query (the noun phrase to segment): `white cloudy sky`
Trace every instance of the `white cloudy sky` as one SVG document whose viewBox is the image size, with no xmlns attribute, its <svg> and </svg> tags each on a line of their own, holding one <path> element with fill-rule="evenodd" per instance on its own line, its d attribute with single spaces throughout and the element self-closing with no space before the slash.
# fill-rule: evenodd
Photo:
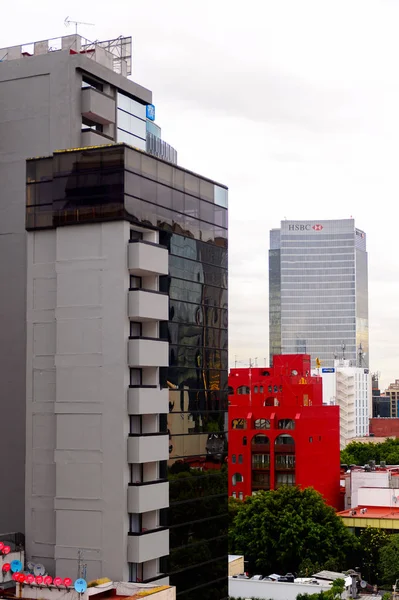
<svg viewBox="0 0 399 600">
<path fill-rule="evenodd" d="M 68 34 L 62 22 L 67 17 L 96 24 L 82 27 L 80 33 L 91 39 L 103 39 L 132 34 L 134 79 L 153 90 L 158 122 L 163 128 L 164 138 L 179 150 L 179 164 L 227 184 L 230 189 L 230 362 L 257 357 L 261 365 L 268 354 L 268 231 L 283 219 L 318 219 L 355 217 L 357 226 L 368 233 L 371 369 L 381 372 L 383 385 L 399 376 L 399 279 L 398 227 L 399 167 L 399 3 L 395 0 L 188 0 L 104 0 L 78 1 L 21 0 L 7 3 L 7 11 L 2 11 L 1 47 Z"/>
</svg>

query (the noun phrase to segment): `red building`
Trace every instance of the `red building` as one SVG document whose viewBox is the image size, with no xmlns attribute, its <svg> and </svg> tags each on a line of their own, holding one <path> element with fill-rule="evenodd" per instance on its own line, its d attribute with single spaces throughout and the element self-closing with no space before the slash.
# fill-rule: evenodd
<svg viewBox="0 0 399 600">
<path fill-rule="evenodd" d="M 380 418 L 370 418 L 369 423 L 369 435 L 375 437 L 399 437 L 399 418 L 387 417 Z"/>
<path fill-rule="evenodd" d="M 275 355 L 271 368 L 232 369 L 229 376 L 229 495 L 242 499 L 254 491 L 275 489 L 283 485 L 298 485 L 302 488 L 312 487 L 323 495 L 327 503 L 341 510 L 340 481 L 340 455 L 339 406 L 322 406 L 322 378 L 310 376 L 311 364 L 310 355 Z"/>
</svg>

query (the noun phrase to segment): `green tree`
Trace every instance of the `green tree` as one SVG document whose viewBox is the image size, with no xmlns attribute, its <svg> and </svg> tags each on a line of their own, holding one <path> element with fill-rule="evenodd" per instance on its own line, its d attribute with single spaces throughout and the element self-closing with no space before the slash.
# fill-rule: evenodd
<svg viewBox="0 0 399 600">
<path fill-rule="evenodd" d="M 334 580 L 331 586 L 331 590 L 329 590 L 326 594 L 327 596 L 333 600 L 340 598 L 342 594 L 345 590 L 345 580 L 340 578 L 335 580 Z"/>
<path fill-rule="evenodd" d="M 380 557 L 379 568 L 381 572 L 382 579 L 385 584 L 394 584 L 399 577 L 399 534 L 389 535 L 387 543 L 380 549 Z"/>
<path fill-rule="evenodd" d="M 345 526 L 332 507 L 326 505 L 321 495 L 312 488 L 301 490 L 296 487 L 283 487 L 275 491 L 260 492 L 241 503 L 230 530 L 231 550 L 238 554 L 244 554 L 250 570 L 263 573 L 278 572 L 298 572 L 305 561 L 310 565 L 340 569 L 352 566 L 352 557 L 358 548 L 357 539 Z"/>
<path fill-rule="evenodd" d="M 389 535 L 384 530 L 375 528 L 368 527 L 363 529 L 359 537 L 360 549 L 360 555 L 362 567 L 362 573 L 365 579 L 370 583 L 381 583 L 381 574 L 379 568 L 379 557 L 381 548 L 387 544 L 389 540 Z"/>
<path fill-rule="evenodd" d="M 341 463 L 351 465 L 349 464 L 363 465 L 367 464 L 370 460 L 375 460 L 377 464 L 382 461 L 384 461 L 388 464 L 399 464 L 399 438 L 389 439 L 381 443 L 365 442 L 358 442 L 354 441 L 347 445 L 345 449 L 341 451 Z"/>
</svg>

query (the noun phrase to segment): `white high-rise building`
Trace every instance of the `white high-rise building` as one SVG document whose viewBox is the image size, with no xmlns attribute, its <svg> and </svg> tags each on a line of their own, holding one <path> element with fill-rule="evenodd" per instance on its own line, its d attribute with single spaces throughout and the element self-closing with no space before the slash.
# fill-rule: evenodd
<svg viewBox="0 0 399 600">
<path fill-rule="evenodd" d="M 369 436 L 369 419 L 372 413 L 372 392 L 371 375 L 368 368 L 350 366 L 351 361 L 343 359 L 334 360 L 334 367 L 313 369 L 312 374 L 321 376 L 323 380 L 323 404 L 334 405 L 340 405 L 340 444 L 343 449 L 353 438 Z"/>
</svg>

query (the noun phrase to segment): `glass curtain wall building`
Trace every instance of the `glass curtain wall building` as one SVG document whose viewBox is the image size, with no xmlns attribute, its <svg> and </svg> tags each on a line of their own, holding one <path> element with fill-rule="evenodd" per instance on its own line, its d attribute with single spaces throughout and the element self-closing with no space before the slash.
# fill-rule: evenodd
<svg viewBox="0 0 399 600">
<path fill-rule="evenodd" d="M 152 480 L 146 480 L 145 485 L 169 480 L 169 507 L 160 511 L 156 529 L 169 528 L 169 555 L 160 557 L 159 572 L 169 576 L 171 585 L 176 585 L 178 598 L 187 600 L 227 598 L 227 438 L 226 434 L 228 358 L 227 221 L 227 188 L 197 175 L 122 144 L 115 146 L 56 153 L 50 158 L 28 161 L 26 225 L 29 231 L 124 220 L 130 223 L 131 245 L 143 243 L 142 232 L 155 231 L 160 248 L 168 249 L 168 274 L 159 275 L 159 287 L 154 288 L 154 294 L 168 294 L 170 319 L 161 321 L 156 334 L 153 326 L 145 322 L 130 322 L 130 340 L 157 338 L 169 343 L 169 366 L 159 366 L 157 385 L 168 394 L 169 413 L 159 414 L 159 426 L 149 436 L 168 436 L 168 459 L 159 461 Z M 157 388 L 147 383 L 154 372 L 145 366 L 130 369 L 130 388 Z M 129 512 L 130 535 L 147 536 L 152 533 L 143 516 Z M 130 474 L 130 485 L 139 488 L 143 485 L 143 473 L 128 460 L 125 465 L 114 465 Z M 139 560 L 130 564 L 130 576 L 133 581 L 145 581 L 146 564 Z M 142 276 L 130 276 L 130 290 L 148 287 L 146 271 Z M 130 419 L 130 436 L 140 436 L 147 420 Z M 145 241 L 147 249 L 155 245 Z M 119 342 L 126 344 L 126 337 Z"/>
<path fill-rule="evenodd" d="M 282 221 L 280 229 L 270 230 L 269 270 L 269 299 L 270 361 L 274 354 L 291 354 L 306 353 L 311 354 L 313 367 L 318 357 L 324 367 L 333 366 L 335 357 L 349 359 L 353 366 L 368 366 L 368 287 L 366 233 L 356 228 L 354 219 L 320 221 Z"/>
</svg>

